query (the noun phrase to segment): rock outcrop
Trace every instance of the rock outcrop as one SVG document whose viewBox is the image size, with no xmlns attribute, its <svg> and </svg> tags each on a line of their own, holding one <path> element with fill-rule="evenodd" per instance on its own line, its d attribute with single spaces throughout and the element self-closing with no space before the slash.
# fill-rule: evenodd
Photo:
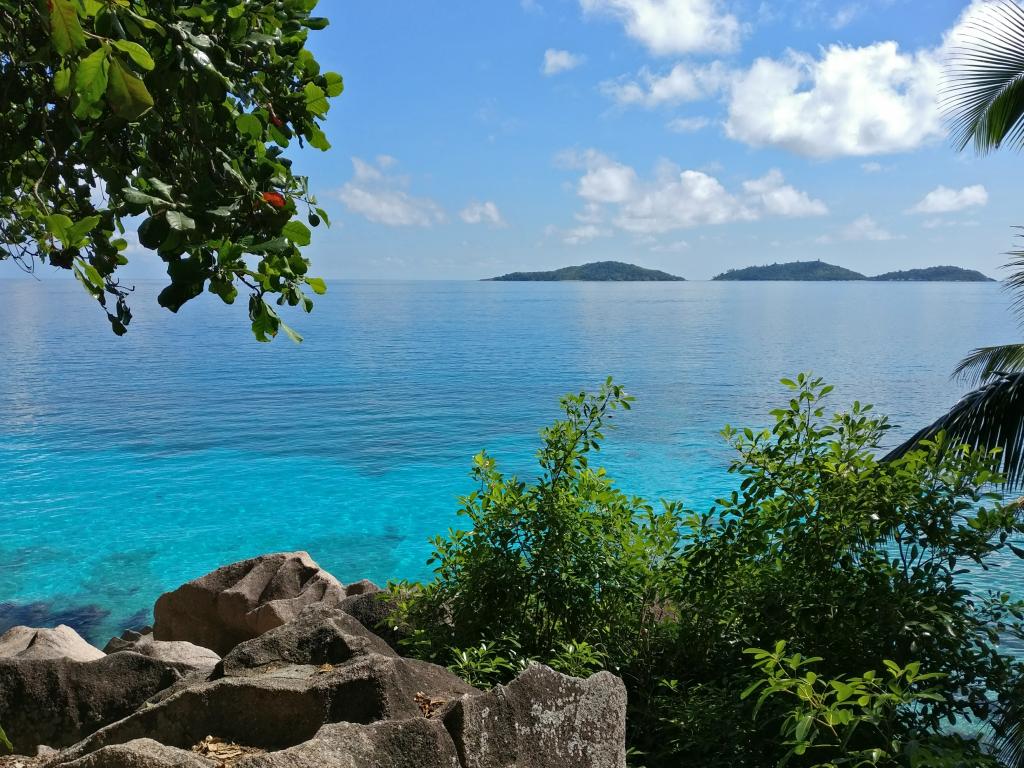
<svg viewBox="0 0 1024 768">
<path fill-rule="evenodd" d="M 103 658 L 104 652 L 88 643 L 73 629 L 65 625 L 60 625 L 53 629 L 44 629 L 21 626 L 13 627 L 0 637 L 0 658 L 9 658 L 26 660 L 53 659 L 65 658 L 69 660 L 87 662 Z"/>
<path fill-rule="evenodd" d="M 107 653 L 133 652 L 162 662 L 184 673 L 201 673 L 208 676 L 220 662 L 221 658 L 212 650 L 184 641 L 156 641 L 150 633 L 144 634 L 128 631 L 120 637 L 111 639 L 103 650 Z"/>
<path fill-rule="evenodd" d="M 19 754 L 34 754 L 38 746 L 64 747 L 75 743 L 103 726 L 130 715 L 152 696 L 180 679 L 180 673 L 162 662 L 133 653 L 115 653 L 87 663 L 68 659 L 0 659 L 0 721 Z"/>
<path fill-rule="evenodd" d="M 379 590 L 367 581 L 345 588 L 302 553 L 259 557 L 218 570 L 159 598 L 154 635 L 130 632 L 108 643 L 109 654 L 88 662 L 59 658 L 18 658 L 30 645 L 22 632 L 7 639 L 9 658 L 0 658 L 0 719 L 21 754 L 32 754 L 40 744 L 62 747 L 45 768 L 624 768 L 625 691 L 620 679 L 604 672 L 582 681 L 534 664 L 508 685 L 481 693 L 442 667 L 403 657 L 373 630 L 386 614 L 386 603 L 370 601 Z"/>
<path fill-rule="evenodd" d="M 323 570 L 304 552 L 265 555 L 225 566 L 160 597 L 154 608 L 154 638 L 159 641 L 187 641 L 210 649 L 223 656 L 239 643 L 258 636 L 291 620 L 307 605 L 318 604 L 335 607 L 348 597 L 345 587 L 327 572 Z M 361 584 L 358 593 L 365 590 Z"/>
<path fill-rule="evenodd" d="M 543 665 L 533 664 L 507 686 L 499 686 L 486 693 L 461 698 L 445 715 L 445 724 L 454 740 L 463 768 L 614 768 L 625 764 L 625 730 L 626 690 L 621 680 L 607 672 L 598 673 L 585 680 L 565 676 Z"/>
</svg>

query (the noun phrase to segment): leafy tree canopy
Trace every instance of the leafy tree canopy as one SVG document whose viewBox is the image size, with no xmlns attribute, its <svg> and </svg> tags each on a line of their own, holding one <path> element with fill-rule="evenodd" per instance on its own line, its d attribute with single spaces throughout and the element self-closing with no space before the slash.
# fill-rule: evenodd
<svg viewBox="0 0 1024 768">
<path fill-rule="evenodd" d="M 131 289 L 119 282 L 118 269 L 129 261 L 126 233 L 137 226 L 139 243 L 166 262 L 169 282 L 159 295 L 159 303 L 174 312 L 206 289 L 232 304 L 240 291 L 249 293 L 249 313 L 255 338 L 267 342 L 281 330 L 298 339 L 271 304 L 313 308 L 305 288 L 319 295 L 326 290 L 323 280 L 308 276 L 309 263 L 300 250 L 310 242 L 311 229 L 328 219 L 309 194 L 307 178 L 294 174 L 284 151 L 293 141 L 325 151 L 330 146 L 320 124 L 343 87 L 341 75 L 322 71 L 306 44 L 309 31 L 325 28 L 327 19 L 311 16 L 318 0 L 0 0 L 0 130 L 0 260 L 11 259 L 29 271 L 44 263 L 70 270 L 106 311 L 115 334 L 124 334 L 132 315 L 127 302 Z"/>
</svg>

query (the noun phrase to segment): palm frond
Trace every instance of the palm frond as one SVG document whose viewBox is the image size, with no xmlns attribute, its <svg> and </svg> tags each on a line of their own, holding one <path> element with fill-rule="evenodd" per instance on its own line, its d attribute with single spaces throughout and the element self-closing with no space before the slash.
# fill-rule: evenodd
<svg viewBox="0 0 1024 768">
<path fill-rule="evenodd" d="M 978 154 L 984 154 L 1006 144 L 1019 148 L 1024 147 L 1024 22 L 1024 9 L 1014 0 L 996 0 L 980 6 L 964 24 L 960 36 L 955 40 L 948 63 L 941 104 L 956 146 L 960 151 L 973 141 Z"/>
<path fill-rule="evenodd" d="M 959 363 L 954 371 L 954 376 L 982 383 L 1002 374 L 1024 372 L 1024 344 L 1011 344 L 997 346 L 983 347 L 975 349 Z"/>
<path fill-rule="evenodd" d="M 910 452 L 923 440 L 934 438 L 940 432 L 945 432 L 951 445 L 967 444 L 976 449 L 1000 449 L 1000 465 L 1008 490 L 1018 486 L 1024 478 L 1024 373 L 1013 373 L 999 376 L 964 396 L 951 410 L 883 457 L 882 462 L 892 461 Z"/>
<path fill-rule="evenodd" d="M 1004 265 L 1004 269 L 1012 270 L 1010 275 L 1004 282 L 1004 289 L 1013 294 L 1012 309 L 1020 321 L 1024 322 L 1024 249 L 1019 248 L 1008 252 L 1011 261 Z M 1024 227 L 1017 226 L 1019 239 L 1023 236 Z"/>
</svg>

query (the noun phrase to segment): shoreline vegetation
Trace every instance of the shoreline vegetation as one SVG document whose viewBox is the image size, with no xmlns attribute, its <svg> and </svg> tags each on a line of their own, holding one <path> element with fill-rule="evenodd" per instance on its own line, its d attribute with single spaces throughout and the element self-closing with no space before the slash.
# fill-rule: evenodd
<svg viewBox="0 0 1024 768">
<path fill-rule="evenodd" d="M 871 277 L 843 267 L 816 260 L 792 262 L 732 269 L 714 276 L 712 281 L 803 281 L 820 282 L 843 281 L 907 282 L 997 282 L 979 271 L 948 265 L 893 271 Z M 687 278 L 618 261 L 600 261 L 547 271 L 515 272 L 481 280 L 487 282 L 556 282 L 569 281 L 592 282 L 684 282 Z"/>
</svg>

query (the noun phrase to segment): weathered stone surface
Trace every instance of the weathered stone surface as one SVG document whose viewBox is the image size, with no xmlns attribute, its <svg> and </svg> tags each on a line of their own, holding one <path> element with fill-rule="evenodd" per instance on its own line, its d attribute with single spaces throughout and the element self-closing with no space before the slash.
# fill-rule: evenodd
<svg viewBox="0 0 1024 768">
<path fill-rule="evenodd" d="M 314 604 L 306 608 L 293 620 L 258 637 L 239 644 L 225 657 L 220 673 L 227 676 L 256 674 L 268 667 L 287 665 L 340 665 L 355 657 L 374 653 L 385 656 L 396 655 L 384 641 L 363 627 L 359 621 L 338 609 Z"/>
<path fill-rule="evenodd" d="M 507 686 L 499 686 L 487 693 L 463 697 L 447 711 L 444 722 L 455 743 L 463 768 L 625 768 L 625 730 L 626 692 L 621 680 L 605 671 L 584 680 L 565 676 L 535 663 Z"/>
<path fill-rule="evenodd" d="M 220 661 L 220 656 L 211 650 L 185 641 L 155 641 L 152 634 L 126 633 L 120 638 L 112 638 L 104 649 L 106 653 L 132 652 L 158 660 L 183 672 L 202 672 L 208 676 Z M 131 635 L 137 636 L 131 640 Z"/>
<path fill-rule="evenodd" d="M 73 629 L 65 625 L 60 625 L 53 629 L 45 629 L 17 626 L 10 629 L 0 637 L 0 658 L 31 659 L 54 659 L 65 658 L 77 661 L 92 661 L 104 657 L 104 652 L 88 643 Z"/>
<path fill-rule="evenodd" d="M 218 768 L 216 762 L 189 751 L 163 745 L 156 741 L 144 738 L 131 741 L 127 743 L 108 746 L 73 761 L 62 761 L 60 757 L 53 765 L 59 765 L 63 768 Z"/>
<path fill-rule="evenodd" d="M 32 754 L 41 743 L 57 748 L 73 744 L 102 726 L 131 714 L 145 701 L 180 678 L 180 673 L 161 662 L 133 653 L 116 653 L 87 663 L 65 659 L 0 659 L 0 720 L 19 754 Z"/>
<path fill-rule="evenodd" d="M 71 750 L 70 758 L 86 754 L 104 746 L 149 737 L 167 745 L 188 748 L 210 734 L 239 743 L 271 749 L 294 746 L 312 738 L 325 723 L 344 721 L 356 723 L 415 718 L 421 714 L 417 698 L 419 692 L 440 700 L 452 700 L 477 691 L 440 666 L 372 653 L 355 658 L 341 667 L 298 665 L 284 665 L 258 676 L 226 677 L 208 682 L 192 684 L 174 694 L 94 733 Z"/>
<path fill-rule="evenodd" d="M 294 618 L 305 606 L 317 603 L 335 608 L 348 596 L 342 584 L 322 569 L 304 552 L 265 555 L 225 566 L 160 597 L 155 604 L 154 638 L 163 641 L 187 641 L 210 649 L 223 656 L 239 643 L 257 636 Z"/>
<path fill-rule="evenodd" d="M 372 632 L 382 639 L 394 650 L 400 651 L 399 642 L 403 635 L 397 628 L 387 624 L 386 620 L 397 608 L 397 602 L 378 589 L 351 595 L 340 604 L 340 609 L 357 619 L 366 629 Z"/>
<path fill-rule="evenodd" d="M 448 733 L 438 721 L 418 718 L 409 720 L 378 722 L 369 725 L 338 723 L 325 725 L 310 741 L 285 750 L 247 758 L 239 762 L 237 768 L 460 768 L 454 745 Z"/>
</svg>

